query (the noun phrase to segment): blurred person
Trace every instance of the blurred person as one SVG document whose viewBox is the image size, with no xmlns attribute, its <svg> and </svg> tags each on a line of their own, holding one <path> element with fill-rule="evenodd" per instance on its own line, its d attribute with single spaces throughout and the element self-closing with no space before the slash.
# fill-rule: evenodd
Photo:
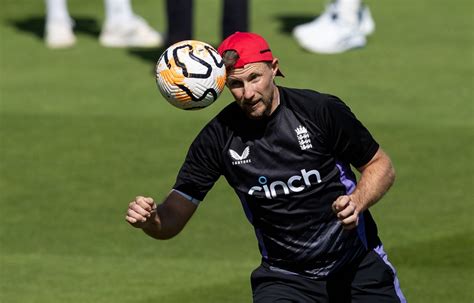
<svg viewBox="0 0 474 303">
<path fill-rule="evenodd" d="M 394 182 L 395 174 L 390 158 L 344 102 L 335 96 L 306 89 L 297 89 L 280 86 L 275 83 L 276 76 L 282 76 L 278 60 L 263 37 L 253 33 L 237 32 L 224 40 L 218 48 L 227 69 L 226 85 L 236 101 L 227 106 L 203 128 L 192 143 L 172 189 L 161 204 L 157 205 L 151 197 L 139 196 L 129 203 L 125 218 L 128 223 L 156 239 L 170 239 L 181 231 L 220 176 L 224 176 L 239 198 L 249 222 L 253 225 L 262 259 L 261 265 L 251 273 L 251 283 L 254 302 L 327 302 L 338 303 L 405 302 L 395 270 L 388 260 L 369 209 L 385 194 Z M 351 169 L 351 165 L 361 173 L 359 182 Z"/>
<path fill-rule="evenodd" d="M 365 46 L 367 42 L 366 37 L 374 32 L 375 28 L 375 24 L 369 9 L 366 5 L 362 5 L 361 0 L 335 0 L 328 4 L 325 11 L 311 22 L 296 26 L 293 31 L 293 35 L 301 47 L 310 52 L 326 54 L 332 54 L 344 52 L 348 50 Z"/>
<path fill-rule="evenodd" d="M 101 44 L 106 47 L 158 47 L 162 45 L 163 41 L 161 34 L 151 28 L 143 18 L 133 13 L 130 0 L 104 0 L 105 10 L 105 20 L 100 35 L 99 40 Z M 74 21 L 69 14 L 66 0 L 46 0 L 45 44 L 51 48 L 65 48 L 73 46 L 76 42 L 76 38 L 73 31 Z"/>
<path fill-rule="evenodd" d="M 193 15 L 193 0 L 167 0 L 167 16 L 168 24 L 166 44 L 168 46 L 180 41 L 193 39 L 194 34 L 193 29 L 194 20 Z M 224 0 L 223 2 L 221 24 L 221 33 L 222 39 L 237 31 L 248 31 L 249 23 L 248 10 L 249 12 L 249 5 L 248 0 Z"/>
</svg>

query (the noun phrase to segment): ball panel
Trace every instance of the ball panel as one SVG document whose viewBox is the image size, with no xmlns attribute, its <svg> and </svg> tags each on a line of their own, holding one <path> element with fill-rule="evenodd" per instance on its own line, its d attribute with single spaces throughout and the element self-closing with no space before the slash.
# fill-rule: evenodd
<svg viewBox="0 0 474 303">
<path fill-rule="evenodd" d="M 177 43 L 169 47 L 160 57 L 156 66 L 156 82 L 160 92 L 169 103 L 181 109 L 198 109 L 206 107 L 213 103 L 219 96 L 222 92 L 225 86 L 226 71 L 222 59 L 216 50 L 208 44 L 200 41 L 192 40 L 185 40 Z"/>
<path fill-rule="evenodd" d="M 226 76 L 224 75 L 220 75 L 222 76 L 217 76 L 216 78 L 217 84 L 217 88 L 219 91 L 223 91 L 223 90 L 225 86 L 226 80 Z"/>
</svg>

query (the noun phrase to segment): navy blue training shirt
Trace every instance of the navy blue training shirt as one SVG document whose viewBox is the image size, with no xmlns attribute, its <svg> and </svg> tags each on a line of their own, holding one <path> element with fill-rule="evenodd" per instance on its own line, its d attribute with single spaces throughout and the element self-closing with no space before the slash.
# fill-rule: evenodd
<svg viewBox="0 0 474 303">
<path fill-rule="evenodd" d="M 367 210 L 360 215 L 358 229 L 344 230 L 330 207 L 337 197 L 351 193 L 357 182 L 350 166 L 360 167 L 369 162 L 380 147 L 368 131 L 357 119 L 347 106 L 337 97 L 307 90 L 278 87 L 280 95 L 280 104 L 270 117 L 259 120 L 248 119 L 235 101 L 231 103 L 204 127 L 192 144 L 173 188 L 201 201 L 222 174 L 239 197 L 247 217 L 254 227 L 263 262 L 273 269 L 305 276 L 316 279 L 327 277 L 380 243 L 375 224 Z"/>
</svg>

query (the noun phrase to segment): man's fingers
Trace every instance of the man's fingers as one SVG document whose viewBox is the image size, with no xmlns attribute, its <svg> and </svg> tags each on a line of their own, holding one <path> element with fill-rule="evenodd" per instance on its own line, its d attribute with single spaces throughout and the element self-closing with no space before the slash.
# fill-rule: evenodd
<svg viewBox="0 0 474 303">
<path fill-rule="evenodd" d="M 127 215 L 126 215 L 125 219 L 127 219 L 125 220 L 131 224 L 137 223 L 138 221 L 134 218 Z"/>
<path fill-rule="evenodd" d="M 354 228 L 357 226 L 358 226 L 359 215 L 355 208 L 355 204 L 354 206 L 352 202 L 351 204 L 353 205 L 348 206 L 347 209 L 352 208 L 354 209 L 352 213 L 343 219 L 340 218 L 342 225 L 344 229 L 349 230 Z"/>
<path fill-rule="evenodd" d="M 358 215 L 357 213 L 353 213 L 353 214 L 349 216 L 342 220 L 341 221 L 343 225 L 350 225 L 354 223 L 357 223 L 358 221 Z"/>
<path fill-rule="evenodd" d="M 338 219 L 344 219 L 350 216 L 354 213 L 356 209 L 354 204 L 352 202 L 348 202 L 350 203 L 346 204 L 346 207 L 339 211 L 337 214 Z"/>
<path fill-rule="evenodd" d="M 153 198 L 149 197 L 137 196 L 135 199 L 136 202 L 140 204 L 146 204 L 150 206 L 152 206 L 154 202 Z"/>
<path fill-rule="evenodd" d="M 332 209 L 334 213 L 338 213 L 339 212 L 346 207 L 350 200 L 349 196 L 340 196 L 333 202 L 332 207 Z"/>
<path fill-rule="evenodd" d="M 151 208 L 152 207 L 147 204 L 145 206 L 136 202 L 136 203 L 133 204 L 128 208 L 133 210 L 139 214 L 145 217 L 149 217 L 150 216 Z"/>
<path fill-rule="evenodd" d="M 155 213 L 157 208 L 157 206 L 154 201 L 151 197 L 137 196 L 133 201 L 129 203 L 125 218 L 126 221 L 135 227 L 139 227 L 142 228 L 145 224 L 149 224 L 152 220 L 159 222 L 159 219 Z"/>
<path fill-rule="evenodd" d="M 355 228 L 358 224 L 358 212 L 355 203 L 351 201 L 350 196 L 341 196 L 336 199 L 336 201 L 332 204 L 332 208 L 337 217 L 337 219 L 341 221 L 342 227 L 347 230 Z"/>
<path fill-rule="evenodd" d="M 156 204 L 155 204 L 153 199 L 149 197 L 136 197 L 136 199 L 134 202 L 137 204 L 142 208 L 148 212 L 150 212 L 156 209 Z"/>
<path fill-rule="evenodd" d="M 134 210 L 129 208 L 127 212 L 127 216 L 128 216 L 135 219 L 138 222 L 145 222 L 146 220 L 145 216 L 142 215 Z"/>
</svg>

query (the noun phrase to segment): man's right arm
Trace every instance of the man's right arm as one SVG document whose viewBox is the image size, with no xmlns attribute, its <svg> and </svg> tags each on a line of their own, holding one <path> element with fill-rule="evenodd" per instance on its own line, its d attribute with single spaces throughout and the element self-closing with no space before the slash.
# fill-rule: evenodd
<svg viewBox="0 0 474 303">
<path fill-rule="evenodd" d="M 179 233 L 192 216 L 197 208 L 197 205 L 193 203 L 181 194 L 175 191 L 171 191 L 162 204 L 156 205 L 152 198 L 139 196 L 134 199 L 129 205 L 126 216 L 126 221 L 133 226 L 142 229 L 148 235 L 157 239 L 170 239 Z"/>
</svg>

